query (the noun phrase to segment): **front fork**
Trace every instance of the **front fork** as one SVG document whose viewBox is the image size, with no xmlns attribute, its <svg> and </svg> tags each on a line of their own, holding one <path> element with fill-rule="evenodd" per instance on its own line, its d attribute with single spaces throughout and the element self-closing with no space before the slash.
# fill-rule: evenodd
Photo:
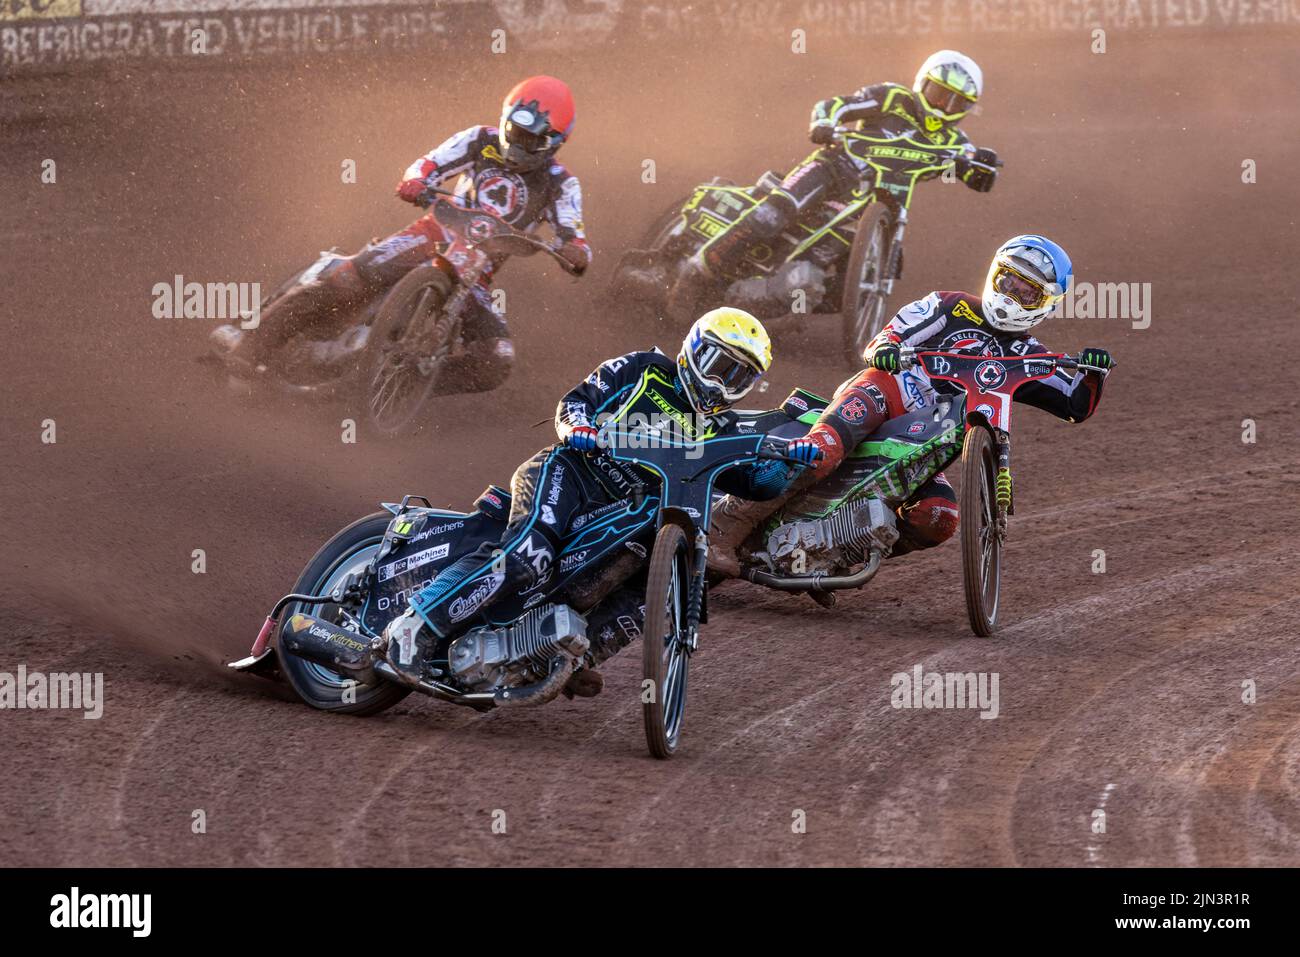
<svg viewBox="0 0 1300 957">
<path fill-rule="evenodd" d="M 892 296 L 894 285 L 900 277 L 900 261 L 902 253 L 902 242 L 906 229 L 908 217 L 908 207 L 899 205 L 894 209 L 893 216 L 895 222 L 884 257 L 884 277 L 881 283 L 882 289 L 886 296 Z"/>
<path fill-rule="evenodd" d="M 458 275 L 457 285 L 446 301 L 434 327 L 434 340 L 444 345 L 435 353 L 419 358 L 417 367 L 422 375 L 429 375 L 452 353 L 456 350 L 459 338 L 459 326 L 468 298 L 474 294 L 474 287 L 484 270 L 476 266 L 472 266 Z"/>
<path fill-rule="evenodd" d="M 1010 468 L 1010 435 L 999 430 L 996 434 L 997 444 L 997 470 L 995 480 L 995 498 L 997 509 L 997 533 L 1000 543 L 1005 541 L 1007 529 L 1007 517 L 1014 513 L 1013 484 Z"/>
<path fill-rule="evenodd" d="M 685 646 L 688 655 L 694 654 L 698 646 L 699 626 L 702 618 L 706 583 L 708 548 L 708 537 L 705 529 L 697 528 L 694 541 L 695 557 L 688 595 Z"/>
</svg>

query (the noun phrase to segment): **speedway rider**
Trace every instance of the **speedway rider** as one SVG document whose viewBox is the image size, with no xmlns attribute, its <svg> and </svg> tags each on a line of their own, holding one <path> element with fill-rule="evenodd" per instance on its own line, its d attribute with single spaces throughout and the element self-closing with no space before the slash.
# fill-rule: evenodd
<svg viewBox="0 0 1300 957">
<path fill-rule="evenodd" d="M 956 126 L 977 103 L 983 88 L 982 70 L 971 58 L 957 51 L 943 50 L 933 54 L 920 66 L 911 89 L 900 84 L 884 83 L 867 86 L 852 95 L 831 97 L 816 104 L 811 114 L 810 137 L 819 148 L 788 173 L 780 185 L 700 249 L 685 265 L 669 297 L 668 313 L 675 316 L 691 314 L 716 277 L 727 274 L 751 245 L 779 236 L 814 202 L 849 201 L 855 191 L 872 188 L 876 173 L 863 159 L 849 154 L 836 142 L 836 127 L 856 122 L 860 131 L 891 140 L 914 138 L 932 148 L 961 150 L 955 161 L 955 171 L 965 185 L 981 193 L 991 190 L 997 178 L 998 157 L 992 149 L 976 149 Z M 932 178 L 944 172 L 939 168 L 922 178 Z"/>
<path fill-rule="evenodd" d="M 995 253 L 981 296 L 963 292 L 935 292 L 902 308 L 866 349 L 867 368 L 841 385 L 807 437 L 825 452 L 822 460 L 796 483 L 790 494 L 824 477 L 837 468 L 847 454 L 889 419 L 936 404 L 938 394 L 954 394 L 957 387 L 930 380 L 922 366 L 903 370 L 899 354 L 902 347 L 996 357 L 1023 356 L 1049 351 L 1030 331 L 1049 316 L 1068 290 L 1072 280 L 1072 262 L 1061 246 L 1039 235 L 1020 235 L 1004 243 Z M 1097 408 L 1112 359 L 1105 349 L 1087 348 L 1080 354 L 1081 365 L 1104 371 L 1058 372 L 1049 378 L 1024 384 L 1014 394 L 1014 400 L 1034 406 L 1075 424 L 1089 418 Z M 957 498 L 941 472 L 899 510 L 899 539 L 892 550 L 894 556 L 940 544 L 954 534 L 958 523 Z M 736 548 L 757 524 L 777 509 L 787 496 L 759 505 L 727 497 L 714 508 L 709 569 L 731 576 L 739 574 Z"/>
<path fill-rule="evenodd" d="M 457 181 L 455 192 L 466 205 L 493 213 L 512 226 L 528 230 L 545 221 L 563 243 L 558 252 L 579 274 L 589 266 L 591 254 L 583 232 L 581 191 L 578 179 L 554 159 L 573 129 L 576 108 L 568 85 L 554 77 L 539 75 L 523 80 L 505 95 L 499 126 L 478 125 L 460 131 L 411 164 L 397 188 L 397 197 L 418 206 L 429 206 L 428 189 Z M 243 338 L 251 365 L 264 364 L 281 346 L 310 323 L 327 322 L 329 313 L 358 302 L 396 284 L 407 272 L 428 261 L 435 246 L 446 240 L 431 213 L 402 230 L 325 269 L 316 281 L 298 288 L 267 309 L 255 334 Z M 455 357 L 446 372 L 449 391 L 490 391 L 505 381 L 513 365 L 514 351 L 504 316 L 493 310 L 486 282 L 481 282 L 463 327 L 467 355 Z"/>
<path fill-rule="evenodd" d="M 742 310 L 721 307 L 702 315 L 689 331 L 675 362 L 657 349 L 632 353 L 604 362 L 560 400 L 554 421 L 559 443 L 543 449 L 522 464 L 513 476 L 510 521 L 499 543 L 490 543 L 448 565 L 429 586 L 410 600 L 409 609 L 385 630 L 390 664 L 409 677 L 418 676 L 424 655 L 437 638 L 449 637 L 465 621 L 499 600 L 533 589 L 549 580 L 571 518 L 581 510 L 630 498 L 634 485 L 658 483 L 654 472 L 598 454 L 598 425 L 653 421 L 662 432 L 682 434 L 690 442 L 732 433 L 738 424 L 732 406 L 746 396 L 771 364 L 771 342 L 760 321 Z M 782 493 L 799 467 L 773 460 L 733 467 L 719 477 L 718 488 L 745 499 L 771 498 Z M 600 691 L 600 673 L 582 669 L 570 679 L 569 691 L 586 697 Z M 812 441 L 800 439 L 788 446 L 787 456 L 811 464 L 818 454 Z"/>
</svg>

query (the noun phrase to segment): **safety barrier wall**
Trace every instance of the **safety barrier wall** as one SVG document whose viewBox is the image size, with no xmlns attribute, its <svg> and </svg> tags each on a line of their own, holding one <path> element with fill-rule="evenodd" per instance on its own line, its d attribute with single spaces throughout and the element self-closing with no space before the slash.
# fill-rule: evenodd
<svg viewBox="0 0 1300 957">
<path fill-rule="evenodd" d="M 46 72 L 121 61 L 155 61 L 180 67 L 204 62 L 432 50 L 516 42 L 528 48 L 571 48 L 626 39 L 642 42 L 699 36 L 702 31 L 753 34 L 830 31 L 859 36 L 946 36 L 996 32 L 1049 33 L 1096 30 L 1217 30 L 1300 27 L 1300 0 L 715 0 L 711 2 L 654 2 L 643 0 L 381 0 L 0 0 L 0 73 Z"/>
</svg>

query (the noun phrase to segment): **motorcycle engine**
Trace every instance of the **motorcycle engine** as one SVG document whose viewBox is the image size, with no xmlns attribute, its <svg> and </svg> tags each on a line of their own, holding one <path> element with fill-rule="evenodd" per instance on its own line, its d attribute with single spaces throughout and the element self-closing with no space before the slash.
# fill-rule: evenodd
<svg viewBox="0 0 1300 957">
<path fill-rule="evenodd" d="M 898 538 L 896 514 L 880 500 L 872 498 L 848 503 L 825 518 L 792 522 L 780 525 L 769 535 L 767 543 L 768 558 L 777 571 L 792 575 L 827 574 L 839 572 L 865 561 L 869 550 L 875 549 L 887 555 Z"/>
<path fill-rule="evenodd" d="M 540 680 L 548 673 L 551 661 L 560 654 L 578 660 L 588 651 L 589 642 L 586 636 L 587 621 L 567 605 L 546 604 L 533 609 L 510 626 L 499 628 L 477 627 L 454 641 L 449 648 L 449 667 L 452 674 L 473 691 L 488 691 L 518 686 Z"/>
</svg>

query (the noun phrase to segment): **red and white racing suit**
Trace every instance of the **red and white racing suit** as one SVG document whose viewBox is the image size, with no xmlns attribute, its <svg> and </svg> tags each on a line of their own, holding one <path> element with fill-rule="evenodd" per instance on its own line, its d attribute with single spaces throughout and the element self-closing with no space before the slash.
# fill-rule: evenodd
<svg viewBox="0 0 1300 957">
<path fill-rule="evenodd" d="M 474 126 L 457 133 L 411 164 L 403 175 L 403 180 L 420 179 L 433 186 L 443 186 L 456 179 L 455 193 L 468 205 L 489 211 L 516 228 L 530 231 L 547 222 L 562 241 L 582 248 L 590 256 L 583 229 L 581 188 L 578 179 L 559 163 L 551 163 L 539 169 L 521 173 L 507 168 L 501 159 L 497 127 Z M 395 236 L 424 236 L 433 242 L 441 241 L 441 232 L 422 227 L 431 217 L 425 217 Z"/>
<path fill-rule="evenodd" d="M 474 126 L 457 133 L 411 164 L 402 181 L 418 178 L 435 187 L 455 182 L 454 192 L 469 206 L 487 210 L 519 229 L 531 232 L 545 222 L 559 239 L 592 259 L 583 229 L 581 189 L 577 177 L 554 161 L 534 171 L 518 172 L 505 167 L 499 148 L 497 127 Z M 336 310 L 394 285 L 410 271 L 428 261 L 437 245 L 447 240 L 432 214 L 427 214 L 407 227 L 324 269 L 307 302 L 293 304 L 292 315 L 275 316 L 270 309 L 264 317 L 259 346 L 266 348 L 282 344 L 307 323 L 327 323 Z M 470 361 L 446 376 L 457 381 L 451 391 L 483 391 L 497 387 L 510 372 L 514 353 L 504 315 L 492 309 L 486 277 L 477 290 L 476 305 L 464 319 L 463 334 Z"/>
<path fill-rule="evenodd" d="M 892 374 L 870 367 L 839 385 L 829 406 L 808 434 L 825 451 L 825 458 L 815 467 L 818 475 L 828 474 L 840 465 L 846 453 L 890 419 L 937 403 L 939 395 L 957 394 L 959 387 L 933 380 L 919 367 Z M 991 327 L 983 316 L 981 298 L 966 292 L 934 292 L 903 307 L 865 350 L 868 362 L 878 347 L 887 342 L 918 349 L 957 352 L 993 357 L 1022 356 L 1049 351 L 1032 335 L 1002 332 Z M 915 501 L 901 510 L 900 541 L 895 553 L 936 545 L 950 537 L 956 530 L 959 517 L 955 494 L 942 473 L 919 491 Z M 1104 376 L 1091 372 L 1071 375 L 1059 370 L 1053 377 L 1024 384 L 1014 393 L 1014 401 L 1035 406 L 1069 422 L 1080 422 L 1092 415 L 1100 399 Z"/>
</svg>

